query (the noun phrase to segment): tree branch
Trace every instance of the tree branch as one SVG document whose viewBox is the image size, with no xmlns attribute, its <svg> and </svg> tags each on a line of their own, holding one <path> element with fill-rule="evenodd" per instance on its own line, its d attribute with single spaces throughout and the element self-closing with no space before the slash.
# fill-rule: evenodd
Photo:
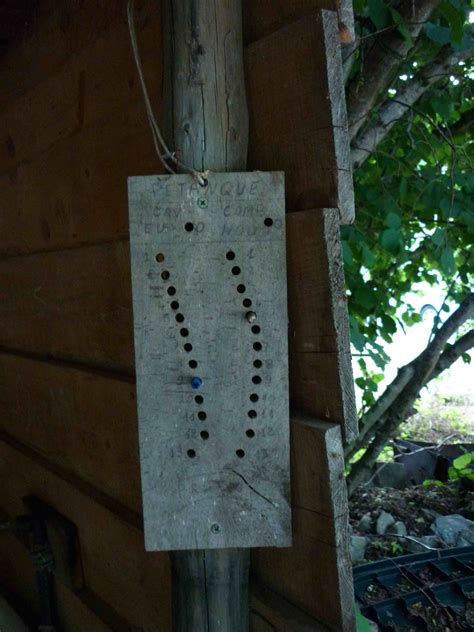
<svg viewBox="0 0 474 632">
<path fill-rule="evenodd" d="M 407 81 L 403 89 L 398 92 L 396 99 L 387 98 L 378 109 L 378 117 L 368 126 L 360 130 L 354 140 L 351 154 L 353 167 L 355 169 L 361 166 L 370 155 L 385 138 L 395 123 L 405 115 L 431 86 L 451 72 L 462 60 L 469 59 L 474 53 L 474 49 L 461 52 L 453 51 L 451 47 L 445 46 L 435 59 L 429 63 L 411 80 Z"/>
<path fill-rule="evenodd" d="M 347 101 L 349 132 L 351 139 L 355 137 L 382 94 L 386 91 L 393 79 L 396 70 L 405 59 L 412 45 L 395 29 L 377 37 L 370 50 L 366 51 L 362 79 L 358 77 L 349 83 L 347 94 Z M 429 18 L 434 9 L 438 6 L 441 0 L 420 0 L 416 3 L 411 0 L 403 0 L 400 9 L 400 13 L 413 42 L 417 39 L 423 25 Z"/>
<path fill-rule="evenodd" d="M 348 480 L 349 493 L 353 492 L 355 488 L 366 480 L 377 458 L 389 439 L 407 417 L 422 388 L 442 371 L 449 366 L 463 353 L 474 344 L 474 336 L 471 332 L 465 335 L 443 352 L 444 347 L 451 336 L 470 318 L 474 315 L 474 293 L 471 293 L 437 331 L 426 349 L 414 360 L 400 370 L 399 374 L 392 384 L 388 386 L 382 397 L 391 402 L 384 410 L 378 419 L 370 418 L 371 426 L 364 435 L 364 439 L 361 444 L 357 438 L 354 444 L 356 451 L 366 445 L 370 434 L 372 439 L 363 456 L 352 467 Z M 411 378 L 401 391 L 394 387 L 402 371 L 411 374 Z M 391 398 L 390 393 L 391 388 L 396 391 L 395 396 Z M 377 403 L 371 410 L 377 409 Z"/>
</svg>

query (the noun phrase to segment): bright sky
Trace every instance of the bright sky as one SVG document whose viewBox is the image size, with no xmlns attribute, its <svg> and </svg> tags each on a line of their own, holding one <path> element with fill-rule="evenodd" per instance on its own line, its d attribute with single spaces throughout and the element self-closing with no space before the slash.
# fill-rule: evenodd
<svg viewBox="0 0 474 632">
<path fill-rule="evenodd" d="M 425 314 L 423 322 L 406 328 L 406 333 L 399 327 L 393 339 L 393 343 L 389 345 L 382 340 L 378 340 L 392 360 L 385 369 L 385 380 L 379 384 L 378 394 L 382 393 L 386 385 L 390 383 L 396 375 L 398 369 L 412 360 L 423 351 L 429 339 L 433 323 L 434 312 L 430 310 Z M 448 371 L 442 374 L 442 379 L 436 382 L 436 390 L 442 394 L 457 394 L 464 395 L 472 392 L 474 388 L 474 356 L 470 365 L 464 363 L 462 359 L 457 360 Z M 442 304 L 445 294 L 440 288 L 432 287 L 424 283 L 417 286 L 419 293 L 409 294 L 408 300 L 420 312 L 424 305 L 432 305 L 438 310 Z M 354 373 L 356 377 L 360 374 L 356 356 L 353 360 Z M 360 405 L 361 390 L 356 386 L 358 404 Z M 364 358 L 370 368 L 376 368 L 369 358 Z M 423 390 L 422 397 L 433 390 L 433 386 Z M 444 321 L 450 315 L 444 311 L 442 317 Z"/>
</svg>

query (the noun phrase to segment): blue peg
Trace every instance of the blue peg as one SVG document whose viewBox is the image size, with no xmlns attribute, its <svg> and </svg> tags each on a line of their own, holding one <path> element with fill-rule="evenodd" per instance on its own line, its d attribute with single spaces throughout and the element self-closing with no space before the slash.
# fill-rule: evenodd
<svg viewBox="0 0 474 632">
<path fill-rule="evenodd" d="M 194 377 L 192 380 L 191 385 L 193 390 L 198 390 L 202 385 L 202 379 L 199 377 Z"/>
</svg>

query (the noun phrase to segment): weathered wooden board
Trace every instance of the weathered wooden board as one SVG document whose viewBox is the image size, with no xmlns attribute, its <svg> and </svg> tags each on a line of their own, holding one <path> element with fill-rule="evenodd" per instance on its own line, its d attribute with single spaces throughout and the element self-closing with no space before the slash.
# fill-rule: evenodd
<svg viewBox="0 0 474 632">
<path fill-rule="evenodd" d="M 341 57 L 336 13 L 322 10 L 315 16 L 305 17 L 252 44 L 247 48 L 246 61 L 250 122 L 249 168 L 267 170 L 280 169 L 286 172 L 287 208 L 292 211 L 327 207 L 338 208 L 342 223 L 351 223 L 354 217 L 354 202 Z"/>
<path fill-rule="evenodd" d="M 290 374 L 291 402 L 296 410 L 303 411 L 319 419 L 341 423 L 344 437 L 349 441 L 356 436 L 358 427 L 352 371 L 352 360 L 350 347 L 349 326 L 338 213 L 336 209 L 316 209 L 288 214 L 287 221 L 290 334 Z"/>
<path fill-rule="evenodd" d="M 147 550 L 167 550 L 273 546 L 286 546 L 290 544 L 287 328 L 285 229 L 283 176 L 279 173 L 229 174 L 209 174 L 207 187 L 202 187 L 189 175 L 130 178 L 129 183 L 130 217 L 140 448 L 146 544 Z"/>
<path fill-rule="evenodd" d="M 324 622 L 332 629 L 344 632 L 355 631 L 354 601 L 352 582 L 352 571 L 348 545 L 348 513 L 343 454 L 340 428 L 334 424 L 295 418 L 292 422 L 292 487 L 294 527 L 293 547 L 286 549 L 259 549 L 252 552 L 252 569 L 255 576 L 261 583 L 280 594 L 307 613 Z"/>
</svg>

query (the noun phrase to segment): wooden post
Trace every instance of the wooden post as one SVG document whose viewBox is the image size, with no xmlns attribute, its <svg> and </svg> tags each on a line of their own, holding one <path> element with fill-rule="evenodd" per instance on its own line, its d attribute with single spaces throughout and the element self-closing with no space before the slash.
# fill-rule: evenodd
<svg viewBox="0 0 474 632">
<path fill-rule="evenodd" d="M 165 136 L 169 147 L 176 151 L 181 162 L 199 171 L 246 171 L 248 132 L 248 115 L 245 92 L 243 57 L 241 0 L 164 0 L 162 13 L 165 71 L 163 116 Z M 173 582 L 173 615 L 175 632 L 245 632 L 248 628 L 248 584 L 249 550 L 224 549 L 220 550 L 172 552 Z"/>
</svg>

